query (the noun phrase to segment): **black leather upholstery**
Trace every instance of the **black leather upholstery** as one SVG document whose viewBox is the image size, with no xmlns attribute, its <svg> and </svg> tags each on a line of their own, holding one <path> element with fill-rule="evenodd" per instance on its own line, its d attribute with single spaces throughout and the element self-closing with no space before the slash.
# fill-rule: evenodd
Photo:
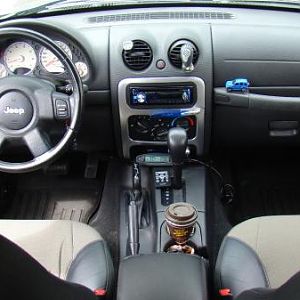
<svg viewBox="0 0 300 300">
<path fill-rule="evenodd" d="M 51 274 L 45 269 L 34 259 L 22 249 L 9 240 L 0 235 L 0 299 L 11 300 L 29 299 L 34 300 L 96 300 L 97 298 L 91 290 L 81 285 L 65 281 Z"/>
<path fill-rule="evenodd" d="M 72 282 L 84 285 L 92 290 L 103 288 L 109 291 L 111 290 L 113 274 L 113 267 L 111 259 L 108 253 L 107 244 L 103 241 L 95 241 L 84 247 L 78 254 L 73 261 L 69 269 L 66 280 Z"/>
<path fill-rule="evenodd" d="M 256 253 L 247 245 L 241 241 L 227 236 L 223 242 L 220 250 L 216 265 L 215 277 L 216 281 L 217 289 L 229 288 L 235 297 L 244 291 L 256 288 L 265 288 L 269 287 L 268 279 L 262 263 Z"/>
<path fill-rule="evenodd" d="M 206 265 L 205 260 L 198 257 L 184 254 L 171 254 L 161 253 L 159 254 L 143 255 L 130 257 L 122 261 L 120 265 L 119 272 L 117 300 L 181 300 L 185 299 L 192 300 L 207 300 L 207 292 Z"/>
</svg>

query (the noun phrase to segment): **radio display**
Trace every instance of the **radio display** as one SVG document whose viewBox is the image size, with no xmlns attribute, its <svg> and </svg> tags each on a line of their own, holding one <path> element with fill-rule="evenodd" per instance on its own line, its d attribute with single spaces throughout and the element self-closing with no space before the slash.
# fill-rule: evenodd
<svg viewBox="0 0 300 300">
<path fill-rule="evenodd" d="M 193 105 L 196 94 L 195 96 L 195 90 L 194 86 L 186 85 L 184 86 L 159 86 L 129 87 L 129 93 L 130 105 L 135 106 L 149 106 L 172 105 Z"/>
</svg>

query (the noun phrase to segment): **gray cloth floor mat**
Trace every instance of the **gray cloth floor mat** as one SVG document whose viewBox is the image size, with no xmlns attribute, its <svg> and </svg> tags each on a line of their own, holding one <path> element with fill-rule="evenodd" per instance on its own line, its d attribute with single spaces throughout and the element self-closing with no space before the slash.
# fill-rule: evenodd
<svg viewBox="0 0 300 300">
<path fill-rule="evenodd" d="M 1 210 L 0 218 L 5 219 L 33 219 L 72 220 L 87 223 L 99 206 L 101 197 L 102 187 L 100 180 L 86 179 L 66 179 L 57 177 L 51 178 L 46 176 L 41 178 L 34 177 L 23 180 L 19 180 L 14 192 L 6 194 L 6 209 Z"/>
</svg>

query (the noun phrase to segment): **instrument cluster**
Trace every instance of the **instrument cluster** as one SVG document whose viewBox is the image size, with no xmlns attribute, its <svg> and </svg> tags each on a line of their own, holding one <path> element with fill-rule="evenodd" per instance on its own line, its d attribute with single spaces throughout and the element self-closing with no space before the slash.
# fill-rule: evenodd
<svg viewBox="0 0 300 300">
<path fill-rule="evenodd" d="M 0 78 L 12 75 L 23 75 L 45 77 L 55 77 L 55 79 L 67 79 L 68 77 L 67 71 L 61 61 L 48 49 L 32 41 L 26 40 L 15 40 L 13 41 L 7 41 L 1 50 L 0 61 Z M 62 49 L 73 62 L 81 78 L 85 81 L 89 76 L 89 69 L 87 61 L 81 50 L 70 42 L 61 40 L 54 40 L 57 45 Z"/>
</svg>

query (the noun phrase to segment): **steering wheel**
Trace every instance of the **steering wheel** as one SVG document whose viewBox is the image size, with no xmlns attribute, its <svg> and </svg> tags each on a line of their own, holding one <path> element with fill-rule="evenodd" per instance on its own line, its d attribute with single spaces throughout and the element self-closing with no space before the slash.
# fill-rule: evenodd
<svg viewBox="0 0 300 300">
<path fill-rule="evenodd" d="M 20 173 L 32 171 L 40 168 L 55 159 L 72 139 L 78 125 L 82 109 L 83 88 L 81 80 L 72 62 L 65 52 L 50 39 L 44 35 L 28 29 L 18 28 L 0 28 L 0 40 L 6 38 L 25 38 L 33 41 L 47 48 L 54 53 L 64 66 L 69 75 L 72 86 L 72 93 L 70 96 L 65 93 L 57 92 L 53 83 L 36 77 L 21 76 L 17 75 L 0 79 L 0 150 L 6 140 L 14 146 L 24 145 L 28 148 L 34 159 L 23 162 L 12 162 L 0 161 L 0 171 L 10 173 Z M 40 124 L 46 123 L 50 125 L 59 122 L 68 122 L 65 133 L 55 146 L 50 145 L 48 135 Z"/>
</svg>

